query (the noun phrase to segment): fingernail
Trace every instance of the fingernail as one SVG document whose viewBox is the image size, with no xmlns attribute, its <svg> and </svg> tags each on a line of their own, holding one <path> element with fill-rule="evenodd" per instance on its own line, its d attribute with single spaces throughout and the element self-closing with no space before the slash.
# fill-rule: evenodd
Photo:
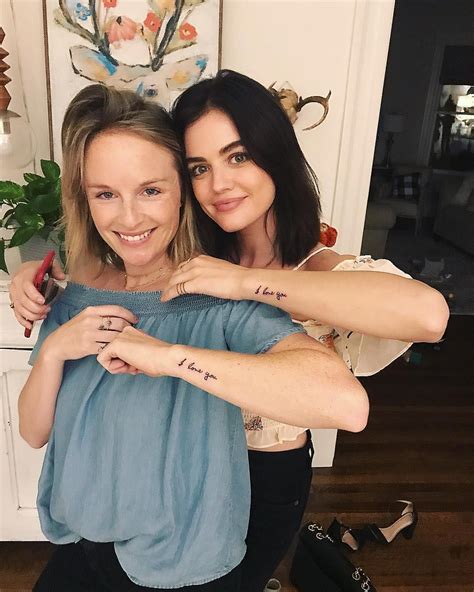
<svg viewBox="0 0 474 592">
<path fill-rule="evenodd" d="M 36 303 L 40 304 L 44 304 L 45 301 L 44 298 L 37 298 L 36 301 Z"/>
</svg>

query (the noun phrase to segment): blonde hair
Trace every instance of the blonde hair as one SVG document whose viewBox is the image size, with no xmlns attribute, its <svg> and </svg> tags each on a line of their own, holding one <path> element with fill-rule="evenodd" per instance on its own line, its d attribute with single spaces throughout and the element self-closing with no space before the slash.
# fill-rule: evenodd
<svg viewBox="0 0 474 592">
<path fill-rule="evenodd" d="M 182 149 L 174 130 L 171 118 L 162 107 L 155 103 L 144 100 L 131 91 L 119 90 L 95 83 L 84 88 L 74 97 L 67 108 L 62 127 L 63 170 L 61 183 L 62 191 L 63 220 L 68 269 L 72 273 L 78 266 L 98 262 L 102 264 L 111 264 L 123 270 L 123 262 L 102 238 L 96 229 L 90 212 L 84 185 L 84 163 L 86 150 L 91 141 L 100 133 L 106 131 L 129 131 L 166 149 L 172 154 L 180 180 L 182 206 L 178 231 L 168 247 L 168 256 L 176 264 L 201 251 L 197 236 L 192 211 L 189 182 Z"/>
</svg>

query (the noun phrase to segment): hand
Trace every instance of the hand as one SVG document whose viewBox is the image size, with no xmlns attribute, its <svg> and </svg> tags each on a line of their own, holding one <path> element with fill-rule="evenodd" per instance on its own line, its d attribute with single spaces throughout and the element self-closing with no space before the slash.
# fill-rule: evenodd
<svg viewBox="0 0 474 592">
<path fill-rule="evenodd" d="M 184 293 L 194 293 L 234 300 L 240 300 L 243 296 L 243 285 L 244 279 L 249 269 L 211 256 L 201 255 L 179 265 L 177 269 L 171 276 L 163 291 L 161 298 L 163 302 L 170 300 Z"/>
<path fill-rule="evenodd" d="M 112 374 L 134 374 L 143 373 L 152 377 L 156 377 L 168 374 L 161 368 L 164 368 L 165 355 L 170 349 L 171 345 L 132 327 L 126 327 L 119 335 L 100 352 L 97 358 L 98 362 L 107 370 Z"/>
<path fill-rule="evenodd" d="M 45 300 L 38 290 L 34 287 L 33 282 L 35 276 L 38 269 L 41 265 L 42 261 L 31 261 L 22 264 L 18 270 L 14 275 L 9 287 L 10 301 L 14 306 L 13 311 L 16 318 L 21 325 L 26 328 L 31 329 L 34 321 L 45 319 L 50 310 L 50 306 L 44 304 Z M 65 275 L 59 263 L 55 260 L 53 263 L 51 275 L 55 280 L 65 280 Z"/>
<path fill-rule="evenodd" d="M 76 316 L 49 335 L 41 349 L 48 355 L 59 361 L 73 360 L 82 358 L 91 355 L 97 355 L 108 344 L 115 340 L 125 328 L 138 321 L 134 314 L 121 306 L 111 305 L 88 307 Z"/>
</svg>

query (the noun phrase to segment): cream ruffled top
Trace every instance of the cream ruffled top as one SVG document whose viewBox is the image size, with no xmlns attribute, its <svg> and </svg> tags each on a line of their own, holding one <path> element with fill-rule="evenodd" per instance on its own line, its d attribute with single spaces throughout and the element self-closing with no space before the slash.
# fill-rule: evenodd
<svg viewBox="0 0 474 592">
<path fill-rule="evenodd" d="M 356 376 L 370 376 L 380 371 L 404 353 L 413 344 L 406 342 L 365 335 L 341 328 L 324 325 L 315 320 L 301 322 L 309 335 L 337 352 Z M 267 448 L 286 441 L 293 441 L 307 429 L 293 426 L 256 415 L 246 410 L 242 411 L 248 446 L 252 448 Z M 393 265 L 390 261 L 382 259 L 374 260 L 369 256 L 359 256 L 354 259 L 344 260 L 334 267 L 332 271 L 372 271 L 383 272 L 410 278 L 410 276 Z M 294 270 L 296 271 L 314 255 L 328 248 L 324 247 L 316 250 L 303 260 Z"/>
</svg>

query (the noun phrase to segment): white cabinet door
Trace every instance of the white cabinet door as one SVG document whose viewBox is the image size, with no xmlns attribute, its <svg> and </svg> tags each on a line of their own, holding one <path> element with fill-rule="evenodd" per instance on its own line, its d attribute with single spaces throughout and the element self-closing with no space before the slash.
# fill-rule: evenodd
<svg viewBox="0 0 474 592">
<path fill-rule="evenodd" d="M 45 540 L 41 532 L 36 507 L 37 485 L 45 450 L 33 450 L 19 437 L 18 414 L 17 406 L 19 395 L 31 369 L 28 363 L 32 348 L 37 338 L 40 323 L 35 326 L 31 339 L 26 339 L 23 334 L 23 329 L 17 323 L 8 306 L 9 300 L 5 283 L 0 282 L 0 453 L 0 540 Z"/>
<path fill-rule="evenodd" d="M 19 436 L 17 403 L 19 394 L 30 370 L 27 361 L 31 352 L 26 350 L 1 349 L 0 357 L 0 458 L 0 540 L 45 540 L 40 529 L 36 506 L 37 485 L 45 449 L 35 450 L 29 447 Z"/>
</svg>

